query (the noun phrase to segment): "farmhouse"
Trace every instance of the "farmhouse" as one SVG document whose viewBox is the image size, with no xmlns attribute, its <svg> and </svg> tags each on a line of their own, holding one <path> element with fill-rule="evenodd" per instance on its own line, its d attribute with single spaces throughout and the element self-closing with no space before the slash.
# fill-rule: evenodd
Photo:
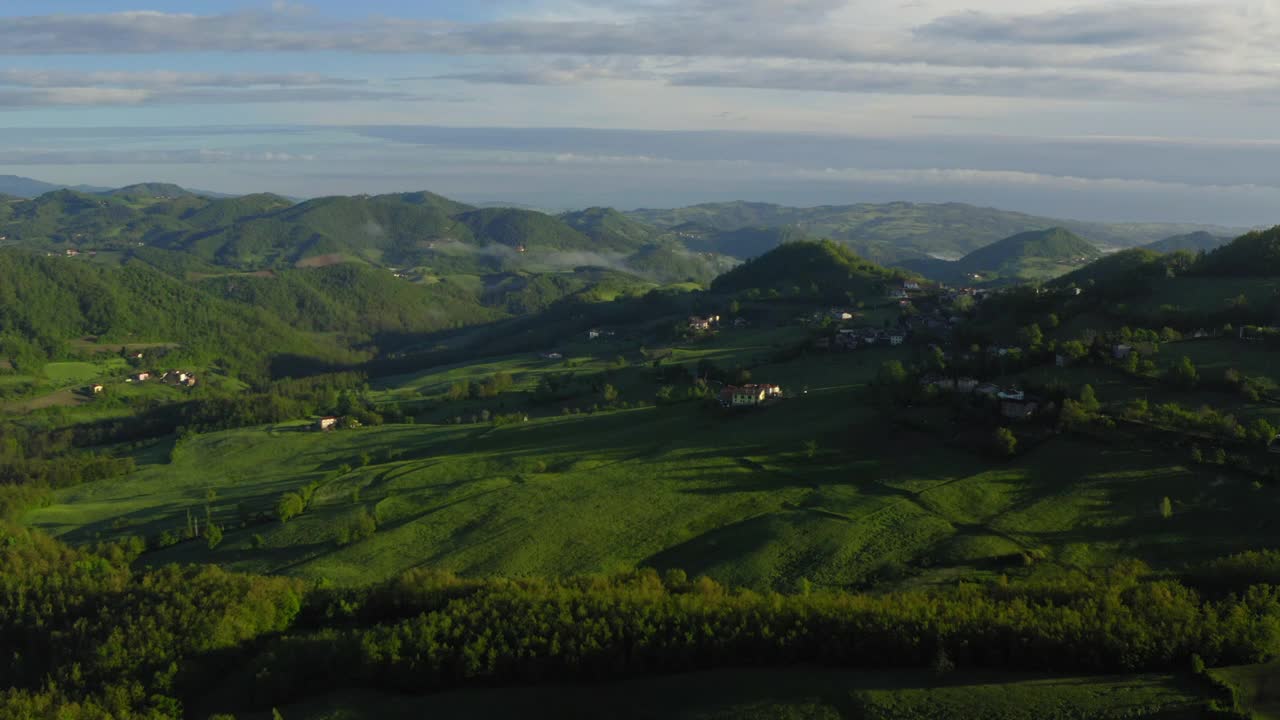
<svg viewBox="0 0 1280 720">
<path fill-rule="evenodd" d="M 892 346 L 899 346 L 903 344 L 906 338 L 905 334 L 898 332 L 893 332 L 888 335 L 888 340 Z"/>
<path fill-rule="evenodd" d="M 952 378 L 943 377 L 936 375 L 929 375 L 921 380 L 921 386 L 932 386 L 937 388 L 942 391 L 953 391 L 965 393 L 971 392 L 979 386 L 979 381 L 975 378 L 970 377 Z"/>
<path fill-rule="evenodd" d="M 339 419 L 335 416 L 328 416 L 319 419 L 315 425 L 315 429 L 319 431 L 327 431 L 336 428 Z"/>
<path fill-rule="evenodd" d="M 828 314 L 828 317 L 834 321 L 848 321 L 854 319 L 854 314 L 846 310 L 836 309 L 831 309 Z"/>
<path fill-rule="evenodd" d="M 914 281 L 904 281 L 902 286 L 903 290 L 913 291 L 917 291 L 921 289 L 919 283 Z"/>
<path fill-rule="evenodd" d="M 90 391 L 94 394 L 99 394 L 103 392 L 105 388 L 102 384 L 95 384 L 90 387 Z"/>
<path fill-rule="evenodd" d="M 1124 344 L 1117 344 L 1112 348 L 1114 358 L 1118 360 L 1123 360 L 1127 359 L 1134 349 L 1132 346 Z"/>
<path fill-rule="evenodd" d="M 130 380 L 136 382 L 144 382 L 150 379 L 151 375 L 147 372 L 140 372 L 130 377 Z"/>
<path fill-rule="evenodd" d="M 699 331 L 707 331 L 711 329 L 719 323 L 720 319 L 718 315 L 706 316 L 708 317 L 698 316 L 690 316 L 688 320 L 688 326 L 690 330 Z"/>
<path fill-rule="evenodd" d="M 613 337 L 616 333 L 611 330 L 605 330 L 597 328 L 594 328 L 587 331 L 588 339 L 593 340 L 604 337 Z"/>
<path fill-rule="evenodd" d="M 752 407 L 760 405 L 767 400 L 782 397 L 782 391 L 779 386 L 766 384 L 750 384 L 741 386 L 726 386 L 720 393 L 721 404 L 726 407 Z"/>
<path fill-rule="evenodd" d="M 540 355 L 541 358 L 545 360 L 559 360 L 563 359 L 562 353 L 556 352 L 545 352 Z"/>
</svg>

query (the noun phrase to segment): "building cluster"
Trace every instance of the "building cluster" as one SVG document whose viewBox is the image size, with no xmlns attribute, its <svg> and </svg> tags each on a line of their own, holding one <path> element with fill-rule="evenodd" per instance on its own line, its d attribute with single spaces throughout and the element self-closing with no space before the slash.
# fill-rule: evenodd
<svg viewBox="0 0 1280 720">
<path fill-rule="evenodd" d="M 739 386 L 725 386 L 721 391 L 719 397 L 722 406 L 735 408 L 760 406 L 771 400 L 779 399 L 784 395 L 780 386 L 768 384 L 747 384 Z"/>
<path fill-rule="evenodd" d="M 862 348 L 880 345 L 891 346 L 899 346 L 905 343 L 907 336 L 906 331 L 901 329 L 847 328 L 839 330 L 833 337 L 818 338 L 814 345 L 819 349 L 830 349 L 846 351 L 854 351 Z"/>
<path fill-rule="evenodd" d="M 920 384 L 924 387 L 932 387 L 941 392 L 946 392 L 971 395 L 992 400 L 998 403 L 1001 416 L 1011 420 L 1030 420 L 1041 410 L 1042 403 L 1039 399 L 1029 396 L 1020 388 L 1005 388 L 993 383 L 982 382 L 972 377 L 948 377 L 932 374 L 921 377 Z"/>
<path fill-rule="evenodd" d="M 717 327 L 722 319 L 719 315 L 712 315 L 708 316 L 689 316 L 687 328 L 694 332 L 707 332 Z"/>
<path fill-rule="evenodd" d="M 187 372 L 179 370 L 172 370 L 162 374 L 157 378 L 160 383 L 167 385 L 183 387 L 193 387 L 197 385 L 197 380 L 196 376 Z M 126 378 L 126 382 L 133 383 L 137 383 L 148 382 L 157 376 L 149 372 L 141 371 Z"/>
<path fill-rule="evenodd" d="M 841 308 L 831 308 L 827 310 L 816 310 L 808 315 L 797 317 L 797 323 L 804 325 L 822 325 L 828 320 L 838 323 L 851 321 L 859 319 L 863 317 L 861 313 Z"/>
</svg>

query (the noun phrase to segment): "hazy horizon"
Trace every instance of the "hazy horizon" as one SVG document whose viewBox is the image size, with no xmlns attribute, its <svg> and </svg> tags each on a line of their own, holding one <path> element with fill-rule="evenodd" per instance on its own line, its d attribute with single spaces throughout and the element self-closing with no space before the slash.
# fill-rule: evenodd
<svg viewBox="0 0 1280 720">
<path fill-rule="evenodd" d="M 55 16 L 35 0 L 12 0 L 0 10 L 0 172 L 57 183 L 111 186 L 157 180 L 226 194 L 265 191 L 299 197 L 426 189 L 470 202 L 510 202 L 553 208 L 607 205 L 625 209 L 742 200 L 804 206 L 866 202 L 961 202 L 1054 217 L 1116 222 L 1158 221 L 1253 226 L 1280 223 L 1280 132 L 1269 119 L 1279 97 L 1280 9 L 1272 2 L 1185 3 L 1040 0 L 984 2 L 981 12 L 955 0 L 757 0 L 728 4 L 705 0 L 542 0 L 319 2 L 61 2 Z"/>
</svg>

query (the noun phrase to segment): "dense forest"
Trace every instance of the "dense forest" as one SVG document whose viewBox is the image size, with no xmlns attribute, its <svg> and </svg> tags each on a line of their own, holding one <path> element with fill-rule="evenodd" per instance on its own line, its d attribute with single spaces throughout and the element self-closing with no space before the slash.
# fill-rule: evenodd
<svg viewBox="0 0 1280 720">
<path fill-rule="evenodd" d="M 214 568 L 131 569 L 141 542 L 124 542 L 76 551 L 35 532 L 4 525 L 0 534 L 0 644 L 14 650 L 0 661 L 10 683 L 0 718 L 141 718 L 177 716 L 186 702 L 215 693 L 224 711 L 263 710 L 298 697 L 342 687 L 370 687 L 417 693 L 490 681 L 592 680 L 727 666 L 808 665 L 889 668 L 1006 668 L 1101 672 L 1165 670 L 1257 661 L 1280 651 L 1280 587 L 1252 584 L 1251 566 L 1270 578 L 1272 561 L 1237 557 L 1226 567 L 1234 594 L 1207 596 L 1177 581 L 1149 578 L 1141 565 L 1129 564 L 1096 576 L 1068 572 L 1025 581 L 870 595 L 825 590 L 789 595 L 731 591 L 706 578 L 645 570 L 609 577 L 548 580 L 466 580 L 432 570 L 413 571 L 381 585 L 355 590 L 308 589 L 294 580 L 234 574 Z"/>
</svg>

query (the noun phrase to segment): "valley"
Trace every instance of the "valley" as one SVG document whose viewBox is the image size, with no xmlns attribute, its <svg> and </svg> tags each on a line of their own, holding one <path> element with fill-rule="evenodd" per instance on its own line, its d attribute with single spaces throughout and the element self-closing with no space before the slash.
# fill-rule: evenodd
<svg viewBox="0 0 1280 720">
<path fill-rule="evenodd" d="M 1060 702 L 1091 717 L 1176 717 L 1232 707 L 1230 685 L 1269 702 L 1252 669 L 1274 657 L 1280 509 L 1280 363 L 1275 362 L 1280 232 L 1248 232 L 1228 243 L 1170 236 L 1167 247 L 1114 249 L 1057 224 L 994 239 L 954 261 L 907 259 L 889 266 L 856 253 L 858 242 L 728 224 L 725 207 L 662 215 L 595 209 L 555 216 L 514 208 L 474 208 L 427 193 L 290 202 L 279 197 L 210 198 L 150 184 L 99 195 L 71 190 L 5 203 L 12 246 L 0 251 L 0 506 L 12 583 L 53 571 L 80 596 L 129 603 L 149 586 L 165 620 L 208 623 L 209 633 L 153 655 L 130 655 L 89 605 L 24 605 L 0 617 L 0 630 L 80 620 L 78 644 L 118 654 L 125 673 L 145 674 L 154 662 L 236 664 L 215 681 L 164 680 L 154 698 L 100 678 L 81 699 L 136 709 L 167 703 L 248 717 L 352 718 L 523 704 L 554 682 L 610 682 L 556 692 L 564 711 L 650 686 L 689 694 L 686 717 L 788 713 L 976 713 L 1025 718 L 998 697 L 1017 696 L 1019 709 Z M 11 670 L 30 678 L 65 666 L 34 657 Z M 753 672 L 767 675 L 772 693 L 744 701 Z M 635 707 L 636 718 L 675 712 L 660 703 Z M 756 208 L 738 223 L 792 216 Z M 1141 637 L 1140 652 L 1119 647 L 1113 637 Z M 506 688 L 485 701 L 473 693 L 493 683 Z"/>
</svg>

